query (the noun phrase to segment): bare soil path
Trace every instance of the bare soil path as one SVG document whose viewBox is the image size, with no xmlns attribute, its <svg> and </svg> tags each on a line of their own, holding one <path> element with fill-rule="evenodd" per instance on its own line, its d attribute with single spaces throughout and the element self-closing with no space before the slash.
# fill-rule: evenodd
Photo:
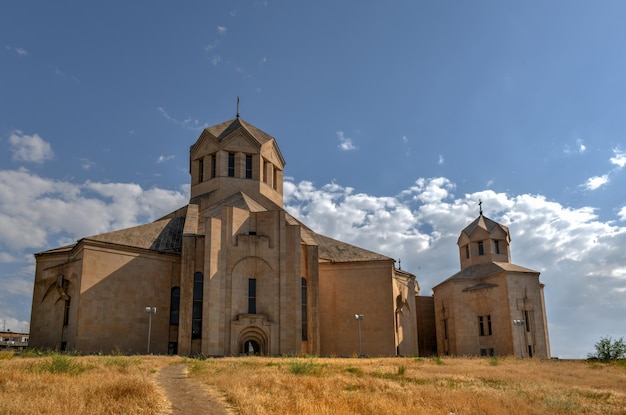
<svg viewBox="0 0 626 415">
<path fill-rule="evenodd" d="M 235 413 L 229 409 L 217 393 L 211 391 L 196 380 L 188 378 L 186 365 L 181 363 L 167 366 L 161 369 L 157 378 L 157 384 L 164 390 L 167 397 L 171 404 L 171 415 L 231 415 Z"/>
</svg>

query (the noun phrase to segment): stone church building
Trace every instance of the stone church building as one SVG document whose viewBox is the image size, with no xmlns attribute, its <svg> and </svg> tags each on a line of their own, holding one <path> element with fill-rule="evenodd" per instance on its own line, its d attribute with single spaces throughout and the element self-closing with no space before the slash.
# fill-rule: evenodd
<svg viewBox="0 0 626 415">
<path fill-rule="evenodd" d="M 550 357 L 542 289 L 537 272 L 510 263 L 508 228 L 481 216 L 464 230 L 459 239 L 461 271 L 435 287 L 432 297 L 421 297 L 415 276 L 395 267 L 395 259 L 318 234 L 283 209 L 283 176 L 285 161 L 274 138 L 238 117 L 205 129 L 190 150 L 191 194 L 189 204 L 151 223 L 83 238 L 73 244 L 35 254 L 36 262 L 29 346 L 91 353 L 102 352 L 146 353 L 220 356 L 248 354 L 273 355 L 298 354 L 349 356 L 358 354 L 377 356 L 448 354 L 453 355 L 486 354 Z"/>
</svg>

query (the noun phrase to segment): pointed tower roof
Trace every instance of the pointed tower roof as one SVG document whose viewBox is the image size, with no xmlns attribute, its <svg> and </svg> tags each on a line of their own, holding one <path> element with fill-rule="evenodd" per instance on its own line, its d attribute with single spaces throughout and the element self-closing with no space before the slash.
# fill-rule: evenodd
<svg viewBox="0 0 626 415">
<path fill-rule="evenodd" d="M 469 237 L 477 228 L 481 228 L 491 234 L 494 229 L 498 228 L 498 227 L 508 235 L 510 234 L 508 227 L 498 223 L 488 218 L 481 214 L 478 218 L 477 218 L 464 229 L 461 232 Z"/>
</svg>

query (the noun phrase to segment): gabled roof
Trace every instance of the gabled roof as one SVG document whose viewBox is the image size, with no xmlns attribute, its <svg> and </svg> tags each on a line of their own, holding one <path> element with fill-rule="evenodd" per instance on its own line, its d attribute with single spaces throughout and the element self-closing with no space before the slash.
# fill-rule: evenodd
<svg viewBox="0 0 626 415">
<path fill-rule="evenodd" d="M 267 210 L 261 205 L 245 193 L 240 191 L 221 201 L 216 203 L 204 211 L 204 215 L 209 217 L 220 218 L 221 216 L 221 206 L 230 206 L 245 210 L 252 212 L 258 212 Z"/>
<path fill-rule="evenodd" d="M 189 206 L 185 206 L 151 223 L 83 238 L 81 241 L 92 241 L 168 253 L 180 254 L 182 250 L 182 239 L 185 222 L 185 215 Z M 285 211 L 285 216 L 288 224 L 301 226 L 301 244 L 318 246 L 319 259 L 328 262 L 390 261 L 394 261 L 392 258 L 319 234 L 312 230 Z M 221 206 L 231 206 L 252 212 L 268 211 L 264 207 L 243 192 L 239 192 L 211 206 L 202 213 L 205 215 L 217 218 L 221 217 Z M 37 254 L 47 254 L 71 252 L 78 243 L 46 251 Z"/>
<path fill-rule="evenodd" d="M 236 130 L 242 128 L 259 141 L 259 143 L 263 144 L 274 139 L 272 136 L 245 121 L 238 117 L 207 128 L 205 129 L 220 141 Z"/>
<path fill-rule="evenodd" d="M 280 159 L 282 164 L 284 165 L 285 161 L 276 142 L 275 138 L 260 129 L 238 117 L 235 118 L 216 125 L 205 128 L 197 141 L 191 146 L 192 152 L 195 146 L 197 146 L 201 138 L 207 134 L 209 134 L 214 137 L 219 141 L 221 141 L 229 136 L 238 129 L 244 130 L 248 135 L 254 139 L 261 145 L 262 145 L 273 140 L 277 154 Z"/>
<path fill-rule="evenodd" d="M 486 217 L 481 214 L 478 218 L 477 218 L 465 228 L 462 232 L 468 236 L 472 234 L 477 227 L 479 227 L 485 230 L 490 234 L 495 228 L 499 227 L 507 234 L 509 234 L 509 229 L 505 226 L 498 223 Z"/>
<path fill-rule="evenodd" d="M 539 272 L 525 267 L 506 262 L 489 262 L 491 263 L 478 264 L 470 266 L 458 272 L 436 286 L 439 286 L 450 281 L 477 281 L 504 272 L 510 272 L 532 274 L 539 274 Z"/>
<path fill-rule="evenodd" d="M 301 238 L 302 242 L 308 245 L 318 245 L 318 255 L 320 259 L 330 262 L 347 262 L 370 261 L 388 261 L 393 259 L 389 257 L 322 235 L 315 232 L 286 212 L 287 221 L 289 224 L 301 226 Z"/>
<path fill-rule="evenodd" d="M 83 238 L 87 241 L 95 241 L 151 250 L 160 252 L 180 254 L 182 250 L 182 231 L 184 224 L 185 218 L 180 216 L 159 220 L 146 224 L 93 236 Z"/>
</svg>

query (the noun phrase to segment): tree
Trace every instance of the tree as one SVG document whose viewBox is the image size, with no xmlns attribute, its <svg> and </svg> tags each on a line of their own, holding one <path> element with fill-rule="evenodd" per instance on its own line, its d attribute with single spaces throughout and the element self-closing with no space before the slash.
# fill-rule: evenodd
<svg viewBox="0 0 626 415">
<path fill-rule="evenodd" d="M 617 340 L 613 340 L 611 337 L 607 336 L 608 337 L 603 337 L 595 344 L 595 348 L 596 352 L 588 354 L 588 358 L 597 359 L 605 361 L 621 359 L 626 357 L 626 344 L 624 341 L 623 336 Z"/>
</svg>

